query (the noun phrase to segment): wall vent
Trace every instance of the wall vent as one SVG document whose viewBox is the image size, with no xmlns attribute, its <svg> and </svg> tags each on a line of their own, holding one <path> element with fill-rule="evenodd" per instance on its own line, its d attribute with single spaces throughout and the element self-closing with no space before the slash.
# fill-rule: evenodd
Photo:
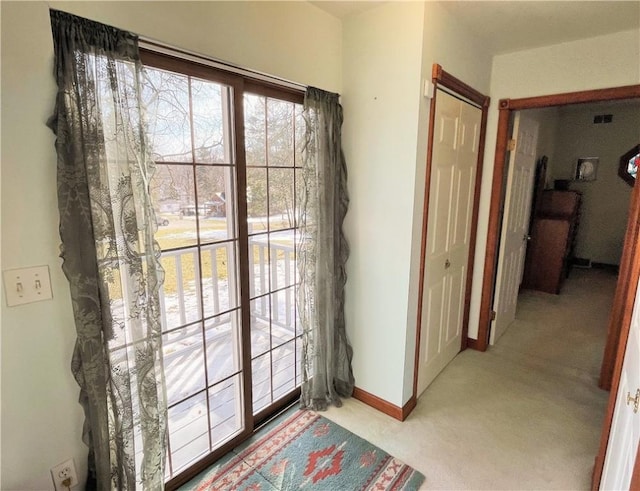
<svg viewBox="0 0 640 491">
<path fill-rule="evenodd" d="M 613 120 L 613 115 L 611 114 L 601 114 L 603 115 L 598 115 L 594 116 L 593 124 L 602 124 L 611 123 Z"/>
</svg>

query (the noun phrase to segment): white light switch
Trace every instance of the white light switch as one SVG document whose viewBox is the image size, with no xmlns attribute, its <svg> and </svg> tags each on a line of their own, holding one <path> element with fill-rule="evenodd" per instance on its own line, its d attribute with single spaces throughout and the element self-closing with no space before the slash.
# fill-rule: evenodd
<svg viewBox="0 0 640 491">
<path fill-rule="evenodd" d="M 10 270 L 4 271 L 3 275 L 7 306 L 13 306 L 45 300 L 52 298 L 52 294 L 49 270 L 49 266 L 34 267 Z"/>
<path fill-rule="evenodd" d="M 425 79 L 423 80 L 424 84 L 424 88 L 423 93 L 424 97 L 431 99 L 434 95 L 435 87 L 432 81 Z"/>
</svg>

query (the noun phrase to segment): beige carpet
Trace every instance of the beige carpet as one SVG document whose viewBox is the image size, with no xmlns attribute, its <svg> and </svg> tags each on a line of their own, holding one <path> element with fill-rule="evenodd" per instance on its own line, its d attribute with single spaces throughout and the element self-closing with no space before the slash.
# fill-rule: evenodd
<svg viewBox="0 0 640 491">
<path fill-rule="evenodd" d="M 597 383 L 616 278 L 612 273 L 601 270 L 574 269 L 559 296 L 535 292 L 523 292 L 520 296 L 516 321 L 498 342 L 485 353 L 467 350 L 457 356 L 419 399 L 417 407 L 405 422 L 401 423 L 353 399 L 346 401 L 342 409 L 329 409 L 326 416 L 414 467 L 426 476 L 425 489 L 589 489 L 608 393 L 599 389 Z"/>
</svg>

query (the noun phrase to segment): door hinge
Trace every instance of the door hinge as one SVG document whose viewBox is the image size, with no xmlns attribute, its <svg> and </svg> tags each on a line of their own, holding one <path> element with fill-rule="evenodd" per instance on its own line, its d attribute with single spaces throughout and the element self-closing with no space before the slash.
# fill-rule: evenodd
<svg viewBox="0 0 640 491">
<path fill-rule="evenodd" d="M 492 321 L 496 319 L 497 313 L 496 311 L 492 310 L 490 313 L 490 320 Z"/>
<path fill-rule="evenodd" d="M 507 150 L 512 152 L 515 151 L 516 147 L 516 141 L 515 139 L 511 139 L 508 141 Z"/>
<path fill-rule="evenodd" d="M 627 405 L 630 405 L 633 401 L 633 412 L 636 413 L 638 412 L 640 405 L 640 388 L 638 388 L 636 392 L 635 397 L 631 397 L 630 391 L 629 393 L 628 391 L 627 398 Z"/>
</svg>

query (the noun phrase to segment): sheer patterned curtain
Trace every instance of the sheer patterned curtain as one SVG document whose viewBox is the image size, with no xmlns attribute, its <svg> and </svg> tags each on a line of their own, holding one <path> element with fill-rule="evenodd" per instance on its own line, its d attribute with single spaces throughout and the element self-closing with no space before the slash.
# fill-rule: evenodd
<svg viewBox="0 0 640 491">
<path fill-rule="evenodd" d="M 301 406 L 317 410 L 325 410 L 329 404 L 341 405 L 341 397 L 350 397 L 353 391 L 354 381 L 351 365 L 353 352 L 346 335 L 344 312 L 344 288 L 346 281 L 345 265 L 350 251 L 341 228 L 348 206 L 346 165 L 341 145 L 341 129 L 343 116 L 338 94 L 330 93 L 311 87 L 306 90 L 303 113 L 306 124 L 305 155 L 303 170 L 303 183 L 299 195 L 301 238 L 298 253 L 298 263 L 301 282 L 298 295 L 299 311 L 303 329 L 303 351 L 302 356 L 303 372 Z"/>
<path fill-rule="evenodd" d="M 80 387 L 80 402 L 86 412 L 82 438 L 89 447 L 89 476 L 86 489 L 163 489 L 166 447 L 166 407 L 161 355 L 161 334 L 159 290 L 163 275 L 159 262 L 159 250 L 154 240 L 155 221 L 149 193 L 149 181 L 153 172 L 153 165 L 147 154 L 139 85 L 142 70 L 136 35 L 58 11 L 51 11 L 55 58 L 55 72 L 58 88 L 55 112 L 49 123 L 56 135 L 58 193 L 63 269 L 69 281 L 77 334 L 72 361 L 72 371 Z"/>
</svg>

